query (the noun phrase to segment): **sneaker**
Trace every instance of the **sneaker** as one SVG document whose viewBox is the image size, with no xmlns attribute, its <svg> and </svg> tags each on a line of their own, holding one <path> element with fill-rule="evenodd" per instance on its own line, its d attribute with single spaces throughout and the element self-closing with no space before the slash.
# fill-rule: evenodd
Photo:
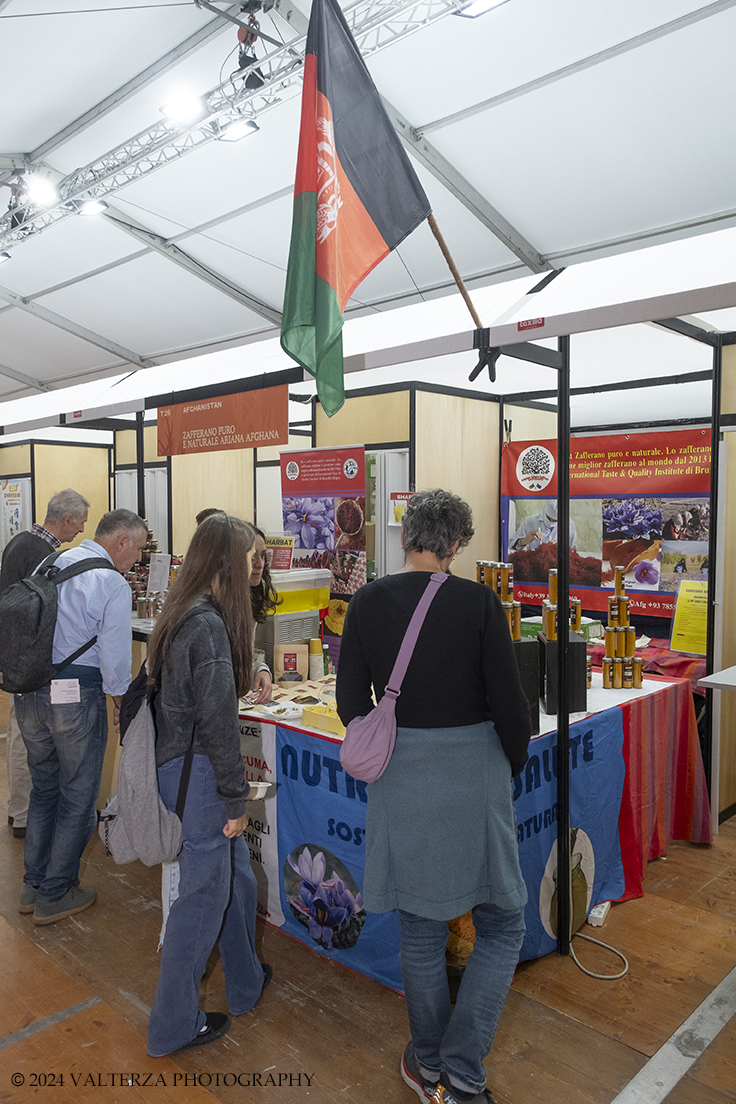
<svg viewBox="0 0 736 1104">
<path fill-rule="evenodd" d="M 231 1019 L 226 1013 L 206 1013 L 205 1025 L 192 1040 L 178 1049 L 189 1049 L 205 1045 L 219 1039 L 227 1033 L 231 1025 Z"/>
<path fill-rule="evenodd" d="M 273 969 L 269 964 L 261 963 L 264 977 L 262 992 L 269 985 L 272 979 L 273 975 Z"/>
<path fill-rule="evenodd" d="M 72 886 L 62 898 L 56 901 L 37 901 L 34 910 L 34 924 L 39 925 L 47 925 L 82 911 L 90 907 L 96 901 L 96 891 L 92 886 L 80 887 Z"/>
<path fill-rule="evenodd" d="M 434 1104 L 496 1104 L 489 1090 L 485 1088 L 476 1094 L 460 1093 L 456 1090 L 448 1088 L 438 1084 L 429 1100 Z"/>
<path fill-rule="evenodd" d="M 402 1077 L 407 1085 L 415 1091 L 422 1101 L 430 1101 L 434 1099 L 433 1094 L 439 1083 L 439 1079 L 434 1082 L 427 1081 L 422 1074 L 414 1050 L 413 1041 L 407 1044 L 402 1060 L 400 1070 Z"/>
<path fill-rule="evenodd" d="M 24 914 L 33 913 L 35 908 L 37 893 L 37 888 L 29 884 L 23 884 L 19 902 L 19 913 Z"/>
</svg>

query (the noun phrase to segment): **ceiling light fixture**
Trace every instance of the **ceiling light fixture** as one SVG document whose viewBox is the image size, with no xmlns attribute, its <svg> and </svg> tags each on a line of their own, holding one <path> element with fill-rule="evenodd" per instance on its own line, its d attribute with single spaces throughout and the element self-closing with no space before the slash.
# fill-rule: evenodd
<svg viewBox="0 0 736 1104">
<path fill-rule="evenodd" d="M 179 124 L 186 125 L 198 122 L 207 115 L 207 107 L 201 98 L 190 93 L 179 93 L 160 108 L 161 113 Z"/>
<path fill-rule="evenodd" d="M 219 141 L 236 142 L 256 132 L 260 129 L 254 120 L 247 120 L 239 119 L 232 122 L 222 129 L 218 136 Z"/>
<path fill-rule="evenodd" d="M 78 211 L 80 215 L 90 216 L 99 214 L 107 210 L 109 205 L 103 200 L 93 199 L 87 199 L 79 202 Z"/>
<path fill-rule="evenodd" d="M 473 0 L 460 10 L 454 13 L 459 16 L 467 18 L 476 18 L 508 2 L 508 0 Z"/>
<path fill-rule="evenodd" d="M 59 197 L 55 186 L 48 178 L 35 174 L 24 177 L 24 187 L 25 195 L 30 202 L 39 206 L 45 207 L 49 207 L 58 202 Z"/>
<path fill-rule="evenodd" d="M 0 252 L 0 264 L 1 264 L 10 259 L 10 254 L 6 252 L 2 251 L 4 252 Z"/>
</svg>

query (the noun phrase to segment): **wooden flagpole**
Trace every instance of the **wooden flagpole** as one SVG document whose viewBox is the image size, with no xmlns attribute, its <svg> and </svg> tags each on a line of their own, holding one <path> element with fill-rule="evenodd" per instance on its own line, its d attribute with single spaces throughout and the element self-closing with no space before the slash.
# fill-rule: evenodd
<svg viewBox="0 0 736 1104">
<path fill-rule="evenodd" d="M 474 307 L 467 289 L 451 255 L 433 213 L 429 213 L 428 222 L 434 236 L 444 256 L 453 277 L 474 321 L 476 329 L 483 329 L 482 323 Z"/>
</svg>

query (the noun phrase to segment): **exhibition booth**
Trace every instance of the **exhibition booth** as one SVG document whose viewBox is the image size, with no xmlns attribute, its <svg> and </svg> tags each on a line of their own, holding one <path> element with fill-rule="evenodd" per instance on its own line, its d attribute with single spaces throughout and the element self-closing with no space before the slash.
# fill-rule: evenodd
<svg viewBox="0 0 736 1104">
<path fill-rule="evenodd" d="M 515 546 L 519 530 L 541 503 L 555 502 L 557 531 L 576 530 L 576 542 L 555 547 L 559 611 L 579 597 L 585 614 L 603 623 L 615 566 L 623 570 L 632 623 L 643 617 L 669 679 L 646 673 L 642 690 L 603 691 L 596 671 L 582 717 L 570 710 L 570 645 L 563 631 L 554 654 L 559 698 L 553 719 L 540 714 L 540 731 L 515 795 L 524 873 L 532 893 L 526 958 L 570 944 L 566 937 L 581 869 L 586 876 L 585 905 L 638 895 L 645 862 L 665 853 L 670 838 L 706 843 L 720 822 L 736 812 L 735 703 L 709 688 L 699 737 L 690 681 L 736 663 L 736 583 L 723 577 L 723 538 L 736 527 L 736 496 L 724 492 L 736 477 L 736 333 L 692 317 L 736 307 L 736 284 L 694 265 L 684 277 L 648 270 L 646 251 L 485 290 L 484 312 L 497 321 L 485 330 L 465 330 L 456 309 L 424 303 L 399 336 L 396 317 L 356 320 L 346 326 L 346 404 L 332 419 L 325 417 L 302 374 L 268 341 L 239 350 L 240 373 L 198 365 L 196 386 L 177 364 L 2 405 L 6 441 L 0 444 L 0 485 L 40 521 L 47 499 L 61 485 L 72 485 L 92 501 L 88 532 L 112 505 L 127 505 L 148 518 L 161 553 L 184 555 L 198 510 L 211 505 L 256 521 L 271 536 L 287 535 L 294 495 L 320 499 L 332 534 L 320 542 L 294 527 L 293 570 L 328 569 L 333 573 L 324 634 L 337 665 L 342 619 L 351 594 L 372 572 L 394 569 L 402 502 L 415 489 L 439 485 L 459 493 L 474 509 L 476 537 L 457 563 L 457 573 L 475 579 L 477 559 L 514 564 L 514 594 L 528 617 L 541 610 L 550 562 L 533 567 L 531 550 Z M 365 789 L 340 770 L 334 733 L 250 713 L 241 716 L 246 762 L 277 788 L 253 817 L 251 849 L 262 857 L 264 916 L 307 941 L 311 938 L 290 903 L 301 869 L 328 853 L 360 895 Z M 573 389 L 577 335 L 615 336 L 617 329 L 651 323 L 698 350 L 697 371 L 669 375 L 660 369 L 600 384 L 593 373 Z M 398 988 L 394 918 L 364 916 L 353 925 L 354 945 L 321 950 Z M 702 658 L 671 636 L 671 622 L 683 582 L 696 582 L 706 639 Z M 356 483 L 290 484 L 289 461 L 298 452 L 317 471 L 327 455 L 351 462 L 358 451 Z M 571 396 L 629 395 L 631 417 L 571 426 Z M 642 418 L 635 399 L 709 387 L 711 416 L 692 416 L 686 402 L 675 417 L 667 400 L 646 408 L 667 416 Z M 175 417 L 195 411 L 213 413 L 212 427 L 170 433 Z M 452 384 L 421 377 L 420 365 L 443 364 L 452 372 Z M 551 900 L 555 840 L 565 840 Z M 115 749 L 111 747 L 103 785 L 114 786 Z M 251 424 L 254 408 L 279 410 Z M 355 522 L 336 511 L 351 500 Z"/>
</svg>

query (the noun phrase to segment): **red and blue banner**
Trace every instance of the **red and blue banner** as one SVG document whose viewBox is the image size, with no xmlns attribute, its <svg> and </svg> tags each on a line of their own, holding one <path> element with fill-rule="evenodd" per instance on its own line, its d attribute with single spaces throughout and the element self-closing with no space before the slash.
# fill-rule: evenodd
<svg viewBox="0 0 736 1104">
<path fill-rule="evenodd" d="M 630 599 L 630 615 L 671 617 L 681 580 L 707 580 L 710 509 L 710 429 L 698 429 L 657 433 L 609 434 L 570 440 L 570 531 L 567 537 L 570 549 L 570 594 L 580 598 L 584 610 L 604 611 L 614 586 L 615 568 L 623 568 L 626 592 Z M 557 441 L 510 442 L 503 450 L 501 482 L 502 556 L 514 565 L 514 598 L 525 604 L 539 605 L 548 594 L 548 570 L 557 566 Z"/>
</svg>

